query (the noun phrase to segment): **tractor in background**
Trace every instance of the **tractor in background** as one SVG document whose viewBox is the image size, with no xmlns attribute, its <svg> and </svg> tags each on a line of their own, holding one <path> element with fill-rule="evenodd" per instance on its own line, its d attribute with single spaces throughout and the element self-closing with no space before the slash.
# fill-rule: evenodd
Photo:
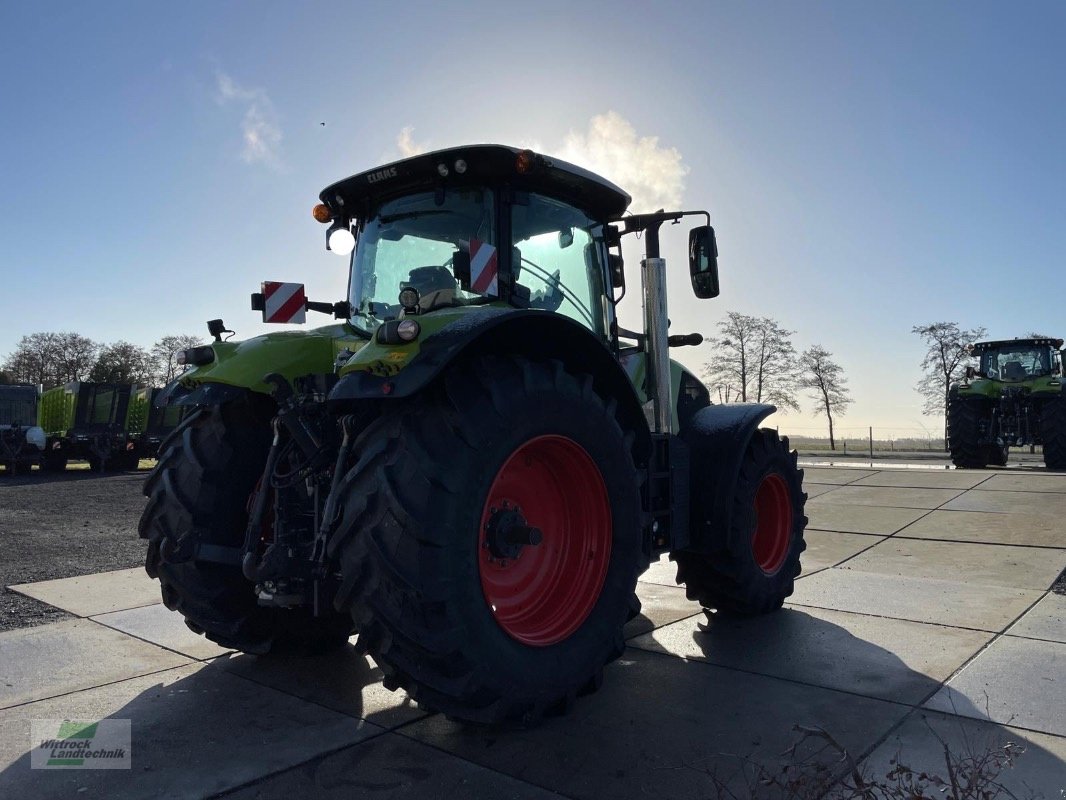
<svg viewBox="0 0 1066 800">
<path fill-rule="evenodd" d="M 1009 447 L 1042 445 L 1045 467 L 1056 470 L 1066 470 L 1066 385 L 1064 385 L 1062 338 L 1027 338 L 981 342 L 972 345 L 971 355 L 979 361 L 976 367 L 968 367 L 964 380 L 952 386 L 949 391 L 947 420 L 949 447 L 953 463 L 959 468 L 976 468 L 1007 465 Z"/>
</svg>

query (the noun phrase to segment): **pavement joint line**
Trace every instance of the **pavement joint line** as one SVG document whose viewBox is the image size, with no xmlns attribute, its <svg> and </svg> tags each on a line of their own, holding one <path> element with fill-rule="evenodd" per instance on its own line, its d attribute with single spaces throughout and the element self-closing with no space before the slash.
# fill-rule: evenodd
<svg viewBox="0 0 1066 800">
<path fill-rule="evenodd" d="M 200 658 L 143 637 L 120 629 L 92 617 L 80 617 L 80 619 L 84 619 L 129 637 L 160 648 L 197 662 L 206 663 L 214 659 L 228 653 L 222 653 L 215 656 L 204 658 Z M 151 606 L 141 606 L 136 608 L 142 608 Z M 124 610 L 133 610 L 135 609 L 122 609 Z M 115 612 L 104 612 L 107 613 L 117 613 Z M 228 652 L 233 652 L 232 648 Z"/>
<path fill-rule="evenodd" d="M 453 752 L 431 742 L 424 741 L 409 734 L 400 729 L 396 729 L 395 733 L 409 740 L 430 748 L 450 758 L 455 758 L 481 769 L 501 775 L 507 778 L 530 786 L 566 800 L 579 800 L 576 796 L 566 794 L 557 789 L 534 782 L 527 779 L 518 777 L 491 766 L 485 765 Z M 411 723 L 405 724 L 403 728 L 408 727 L 416 721 L 411 721 Z M 498 730 L 507 731 L 506 727 L 501 726 Z M 482 730 L 490 731 L 494 729 L 490 727 Z M 432 716 L 440 716 L 438 713 Z"/>
<path fill-rule="evenodd" d="M 917 536 L 906 536 L 901 533 L 892 534 L 890 538 L 912 541 L 944 542 L 954 544 L 968 544 L 998 547 L 1026 548 L 1031 549 L 1040 549 L 1066 552 L 1066 546 L 1058 547 L 1051 545 L 1045 545 L 1021 543 L 995 542 L 957 539 L 921 537 Z"/>
<path fill-rule="evenodd" d="M 890 535 L 894 536 L 906 530 L 907 528 L 930 515 L 935 511 L 942 510 L 945 505 L 964 495 L 969 491 L 973 491 L 971 489 L 961 491 L 953 497 L 936 507 L 928 510 L 918 518 L 906 524 Z"/>
<path fill-rule="evenodd" d="M 961 673 L 991 647 L 1006 635 L 1007 631 L 1038 604 L 1049 593 L 1046 591 L 1016 617 L 991 637 L 985 644 L 980 647 L 941 682 L 939 686 L 922 700 L 919 707 L 930 701 L 941 689 L 946 688 L 948 683 Z M 964 716 L 955 713 L 954 716 Z"/>
<path fill-rule="evenodd" d="M 770 674 L 740 667 L 719 664 L 703 659 L 691 658 L 659 650 L 647 649 L 636 644 L 627 644 L 627 646 L 644 653 L 667 658 L 673 658 L 693 664 L 701 664 L 707 667 L 720 669 L 783 682 L 807 688 L 813 688 L 891 705 L 909 709 L 921 707 L 904 702 L 877 697 L 850 690 L 827 686 L 807 681 Z"/>
<path fill-rule="evenodd" d="M 8 711 L 47 700 L 54 700 L 73 695 L 148 677 L 183 668 L 199 663 L 187 656 L 182 656 L 190 660 L 185 664 L 179 664 L 156 670 L 111 681 L 106 681 L 92 686 L 40 697 L 6 706 L 0 706 L 0 712 Z"/>
<path fill-rule="evenodd" d="M 922 708 L 952 680 L 1006 634 L 1001 631 L 994 633 L 984 645 L 980 647 L 960 665 L 947 676 L 923 699 L 906 714 L 881 737 L 857 757 L 856 763 L 860 764 L 871 755 L 897 730 L 916 714 L 925 711 L 932 711 L 960 719 L 980 719 L 959 714 Z M 1004 631 L 1013 625 L 1034 607 L 1048 592 L 1044 594 L 1004 628 Z M 1004 725 L 994 721 L 989 717 L 986 721 L 995 725 Z M 1032 731 L 1041 734 L 1048 733 L 1044 731 Z"/>
<path fill-rule="evenodd" d="M 1012 639 L 1017 639 L 1055 644 L 1066 645 L 1066 643 L 1060 640 L 1043 638 L 1039 636 L 1004 633 L 1002 637 Z"/>
<path fill-rule="evenodd" d="M 893 534 L 873 533 L 867 532 L 847 531 L 843 531 L 821 528 L 807 527 L 804 532 L 840 533 L 858 536 L 866 536 L 875 537 L 883 539 L 895 535 Z"/>
<path fill-rule="evenodd" d="M 704 610 L 696 604 L 697 610 L 692 613 L 674 620 L 658 625 L 654 625 L 651 630 L 635 633 L 624 639 L 627 642 L 638 637 L 652 633 L 660 629 L 676 623 L 687 620 L 700 615 Z"/>
<path fill-rule="evenodd" d="M 319 759 L 327 758 L 345 750 L 357 748 L 365 744 L 390 733 L 388 729 L 381 729 L 380 732 L 374 733 L 356 742 L 351 742 L 316 754 L 295 764 L 262 774 L 245 782 L 212 794 L 204 796 L 206 800 L 214 800 L 254 786 L 274 777 L 305 766 Z"/>
<path fill-rule="evenodd" d="M 972 627 L 960 625 L 944 625 L 943 623 L 931 622 L 927 620 L 920 620 L 907 617 L 898 617 L 866 612 L 859 612 L 853 611 L 786 600 L 786 605 L 799 608 L 810 608 L 869 617 L 879 619 L 896 620 L 940 627 L 945 627 L 974 632 L 993 634 L 997 634 L 1001 631 L 989 629 Z M 1035 592 L 1040 590 L 1026 590 Z"/>
<path fill-rule="evenodd" d="M 302 702 L 317 706 L 331 712 L 341 714 L 350 718 L 362 721 L 380 728 L 385 732 L 390 732 L 396 729 L 372 721 L 366 718 L 334 708 L 314 699 L 303 697 L 285 689 L 282 689 L 249 676 L 227 671 L 227 674 L 253 684 L 258 687 L 279 692 Z M 423 717 L 410 722 L 420 721 Z"/>
<path fill-rule="evenodd" d="M 861 555 L 877 547 L 893 535 L 889 535 L 879 541 L 875 542 L 845 558 L 836 564 L 830 566 L 829 568 L 836 568 Z"/>
</svg>

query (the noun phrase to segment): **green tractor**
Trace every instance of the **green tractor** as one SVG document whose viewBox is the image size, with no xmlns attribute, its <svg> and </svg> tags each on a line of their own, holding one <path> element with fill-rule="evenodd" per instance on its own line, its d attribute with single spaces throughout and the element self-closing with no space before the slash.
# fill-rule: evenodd
<svg viewBox="0 0 1066 800">
<path fill-rule="evenodd" d="M 1042 445 L 1045 464 L 1048 469 L 1066 470 L 1066 388 L 1063 383 L 1062 339 L 1029 338 L 975 343 L 970 353 L 980 361 L 977 367 L 968 367 L 965 380 L 950 387 L 948 402 L 948 440 L 953 463 L 959 468 L 980 468 L 987 465 L 1005 466 L 1010 446 Z"/>
<path fill-rule="evenodd" d="M 576 698 L 599 687 L 605 666 L 624 651 L 623 628 L 640 610 L 635 583 L 650 562 L 669 552 L 690 598 L 723 613 L 751 615 L 774 611 L 791 594 L 805 544 L 803 475 L 786 440 L 758 424 L 775 409 L 767 405 L 712 406 L 702 382 L 669 358 L 668 348 L 700 344 L 702 336 L 668 333 L 665 260 L 660 257 L 659 227 L 696 214 L 708 222 L 689 231 L 690 282 L 699 298 L 718 295 L 717 249 L 706 211 L 624 215 L 631 197 L 612 183 L 570 164 L 528 151 L 495 145 L 474 145 L 417 156 L 355 175 L 325 188 L 312 215 L 328 227 L 326 248 L 350 257 L 349 298 L 337 303 L 308 301 L 301 285 L 269 282 L 251 300 L 267 321 L 301 321 L 306 310 L 328 311 L 341 322 L 307 332 L 278 332 L 243 341 L 224 341 L 222 320 L 207 323 L 216 341 L 178 355 L 188 370 L 166 389 L 168 400 L 190 410 L 161 448 L 158 465 L 146 481 L 147 504 L 138 530 L 149 542 L 146 563 L 168 607 L 183 614 L 190 628 L 227 647 L 258 654 L 283 645 L 318 649 L 344 643 L 357 632 L 356 647 L 373 656 L 391 689 L 403 688 L 421 705 L 475 723 L 528 722 L 568 710 Z M 626 290 L 620 243 L 627 234 L 642 238 L 643 331 L 627 331 L 617 324 L 616 307 Z"/>
</svg>

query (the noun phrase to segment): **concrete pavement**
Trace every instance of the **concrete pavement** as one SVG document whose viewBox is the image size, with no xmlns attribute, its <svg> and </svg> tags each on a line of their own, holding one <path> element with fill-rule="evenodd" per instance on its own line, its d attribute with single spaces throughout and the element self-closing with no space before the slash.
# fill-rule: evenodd
<svg viewBox="0 0 1066 800">
<path fill-rule="evenodd" d="M 753 620 L 709 619 L 674 583 L 671 563 L 653 564 L 639 584 L 644 613 L 628 625 L 629 650 L 608 669 L 603 689 L 580 702 L 570 715 L 529 730 L 474 729 L 422 712 L 403 694 L 384 690 L 375 664 L 351 650 L 322 657 L 259 658 L 228 652 L 187 631 L 180 617 L 158 604 L 158 587 L 137 569 L 15 587 L 19 591 L 70 612 L 79 618 L 0 634 L 0 797 L 449 797 L 715 797 L 726 787 L 740 798 L 756 792 L 744 769 L 755 762 L 772 771 L 800 758 L 839 774 L 839 754 L 787 752 L 799 726 L 826 730 L 861 767 L 884 776 L 894 757 L 943 776 L 943 742 L 956 751 L 1013 744 L 1026 750 L 1000 778 L 1015 793 L 1033 792 L 1057 800 L 1066 788 L 1066 597 L 1048 590 L 1066 566 L 1066 476 L 1020 469 L 973 471 L 807 467 L 809 546 L 795 594 L 782 612 Z M 30 770 L 32 719 L 132 719 L 132 767 L 129 771 Z"/>
</svg>

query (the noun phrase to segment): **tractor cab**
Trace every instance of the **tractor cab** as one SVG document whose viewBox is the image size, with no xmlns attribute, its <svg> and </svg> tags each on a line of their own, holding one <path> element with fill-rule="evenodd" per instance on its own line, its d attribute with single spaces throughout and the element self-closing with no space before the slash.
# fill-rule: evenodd
<svg viewBox="0 0 1066 800">
<path fill-rule="evenodd" d="M 620 250 L 621 233 L 642 230 L 647 225 L 620 230 L 611 224 L 620 221 L 631 197 L 617 186 L 574 165 L 522 150 L 494 145 L 478 145 L 422 155 L 351 177 L 323 189 L 314 217 L 328 224 L 327 248 L 351 258 L 349 297 L 352 325 L 370 334 L 383 322 L 430 313 L 441 308 L 496 304 L 561 313 L 604 339 L 613 328 L 615 295 L 625 289 Z M 706 273 L 712 266 L 706 259 L 697 270 Z"/>
<path fill-rule="evenodd" d="M 976 372 L 977 376 L 1008 383 L 1017 383 L 1043 377 L 1062 374 L 1062 365 L 1060 349 L 1063 343 L 1061 339 L 1032 338 L 978 343 L 973 346 L 972 354 L 980 359 Z"/>
<path fill-rule="evenodd" d="M 480 145 L 427 154 L 350 177 L 323 190 L 314 218 L 332 223 L 327 234 L 327 248 L 342 254 L 352 251 L 349 291 L 352 324 L 370 333 L 385 321 L 430 313 L 441 308 L 493 304 L 556 311 L 605 337 L 614 315 L 610 306 L 601 301 L 612 289 L 608 274 L 610 237 L 607 222 L 620 217 L 630 201 L 629 195 L 609 182 L 572 165 L 508 147 Z"/>
</svg>

